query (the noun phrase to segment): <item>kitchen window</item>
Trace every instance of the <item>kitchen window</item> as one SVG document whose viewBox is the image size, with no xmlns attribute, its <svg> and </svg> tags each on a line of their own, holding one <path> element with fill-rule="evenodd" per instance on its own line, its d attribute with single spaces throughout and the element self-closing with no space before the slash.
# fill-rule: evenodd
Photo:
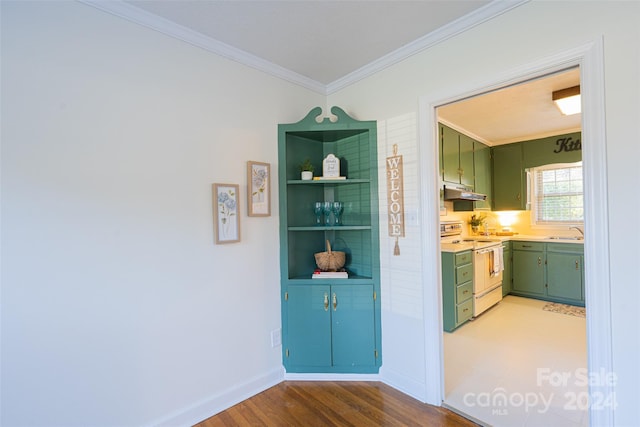
<svg viewBox="0 0 640 427">
<path fill-rule="evenodd" d="M 554 164 L 528 169 L 529 199 L 533 224 L 542 226 L 583 224 L 583 185 L 582 162 L 568 164 Z"/>
</svg>

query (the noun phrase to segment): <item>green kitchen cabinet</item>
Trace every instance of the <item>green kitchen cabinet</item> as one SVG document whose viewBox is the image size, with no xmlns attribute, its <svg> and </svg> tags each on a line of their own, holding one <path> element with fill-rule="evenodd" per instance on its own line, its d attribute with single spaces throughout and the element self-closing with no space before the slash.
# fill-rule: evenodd
<svg viewBox="0 0 640 427">
<path fill-rule="evenodd" d="M 512 261 L 511 242 L 507 241 L 502 242 L 503 252 L 503 259 L 504 267 L 503 274 L 502 291 L 503 297 L 511 293 L 513 280 L 512 275 Z"/>
<path fill-rule="evenodd" d="M 492 147 L 492 154 L 493 162 L 492 166 L 493 204 L 493 210 L 497 211 L 508 210 L 524 210 L 526 207 L 526 199 L 523 163 L 523 155 L 522 144 L 518 143 Z"/>
<path fill-rule="evenodd" d="M 473 275 L 472 252 L 468 250 L 460 252 L 442 252 L 441 256 L 442 268 L 443 321 L 443 327 L 445 331 L 451 332 L 463 324 L 471 318 L 473 313 Z"/>
<path fill-rule="evenodd" d="M 512 263 L 513 272 L 512 293 L 517 295 L 528 296 L 545 296 L 545 258 L 544 243 L 514 241 L 512 244 Z"/>
<path fill-rule="evenodd" d="M 278 125 L 280 250 L 283 332 L 283 363 L 287 372 L 346 373 L 377 373 L 381 364 L 380 344 L 381 340 L 380 307 L 379 237 L 377 167 L 377 125 L 375 121 L 356 121 L 336 106 L 331 109 L 336 121 L 325 118 L 319 122 L 315 119 L 322 114 L 322 109 L 318 107 L 311 110 L 300 122 Z M 314 254 L 326 251 L 326 241 L 331 243 L 331 250 L 345 252 L 348 278 L 311 278 L 316 266 Z M 322 164 L 328 154 L 334 154 L 340 161 L 340 179 L 301 180 L 298 165 L 308 158 L 314 166 L 316 177 L 322 177 Z M 335 224 L 335 220 L 317 226 L 314 211 L 314 203 L 341 201 L 344 206 L 340 224 Z M 331 309 L 324 311 L 325 293 L 329 296 Z M 334 294 L 340 308 L 333 311 Z"/>
<path fill-rule="evenodd" d="M 440 141 L 441 163 L 442 167 L 441 174 L 443 181 L 447 182 L 458 183 L 460 178 L 459 169 L 459 133 L 456 131 L 444 125 L 440 124 L 439 126 L 440 132 Z"/>
<path fill-rule="evenodd" d="M 554 243 L 519 241 L 512 241 L 512 287 L 511 294 L 527 297 L 531 297 L 544 300 L 581 306 L 585 306 L 584 281 L 584 266 L 583 245 L 571 243 Z"/>
<path fill-rule="evenodd" d="M 377 350 L 374 327 L 374 294 L 372 285 L 331 285 L 323 283 L 319 284 L 289 286 L 284 299 L 286 315 L 285 362 L 288 371 L 297 372 L 313 372 L 330 367 L 332 372 L 367 372 L 376 364 Z"/>
<path fill-rule="evenodd" d="M 547 272 L 547 296 L 562 302 L 568 302 L 580 305 L 584 305 L 584 286 L 583 245 L 571 244 L 549 243 L 546 248 Z"/>
<path fill-rule="evenodd" d="M 440 134 L 442 174 L 443 181 L 451 183 L 460 184 L 473 188 L 474 186 L 474 173 L 473 140 L 467 136 L 456 131 L 445 125 L 439 124 Z"/>
<path fill-rule="evenodd" d="M 474 177 L 474 140 L 463 134 L 459 134 L 459 161 L 460 183 L 473 189 L 475 184 Z"/>
<path fill-rule="evenodd" d="M 474 188 L 476 193 L 485 194 L 488 198 L 484 201 L 475 201 L 475 209 L 491 209 L 492 203 L 492 183 L 491 160 L 491 152 L 490 147 L 477 141 L 473 141 L 474 182 Z"/>
</svg>

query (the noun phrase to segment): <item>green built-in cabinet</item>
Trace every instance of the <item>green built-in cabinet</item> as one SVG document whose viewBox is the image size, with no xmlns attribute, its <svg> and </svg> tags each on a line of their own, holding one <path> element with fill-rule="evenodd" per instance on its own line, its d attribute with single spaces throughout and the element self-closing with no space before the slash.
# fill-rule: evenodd
<svg viewBox="0 0 640 427">
<path fill-rule="evenodd" d="M 473 189 L 476 193 L 487 194 L 487 200 L 474 202 L 468 201 L 454 201 L 454 211 L 470 211 L 476 209 L 490 209 L 492 197 L 491 174 L 491 154 L 490 147 L 472 139 L 472 138 L 445 125 L 439 123 L 440 154 L 440 175 L 445 184 L 461 184 Z"/>
<path fill-rule="evenodd" d="M 494 147 L 492 148 L 493 172 L 493 210 L 499 211 L 506 210 L 524 210 L 526 207 L 526 200 L 525 185 L 521 144 L 509 144 Z"/>
<path fill-rule="evenodd" d="M 513 256 L 513 276 L 512 293 L 536 297 L 544 297 L 546 285 L 545 280 L 545 243 L 540 242 L 516 241 L 512 241 Z"/>
<path fill-rule="evenodd" d="M 546 247 L 547 271 L 547 293 L 548 297 L 571 301 L 583 306 L 585 299 L 584 290 L 584 265 L 583 245 L 548 243 Z"/>
<path fill-rule="evenodd" d="M 283 362 L 287 372 L 322 373 L 377 373 L 381 364 L 381 351 L 379 245 L 377 163 L 377 132 L 376 121 L 356 121 L 336 106 L 330 110 L 337 120 L 333 121 L 327 118 L 317 121 L 322 112 L 321 107 L 315 107 L 300 122 L 278 125 L 279 161 L 278 169 L 279 179 L 280 253 L 283 341 Z M 316 266 L 314 254 L 325 251 L 327 239 L 333 251 L 346 252 L 346 266 L 350 278 L 330 279 L 311 279 Z M 306 158 L 310 159 L 315 168 L 314 176 L 322 177 L 322 161 L 330 153 L 340 159 L 340 176 L 345 176 L 345 180 L 301 180 L 299 166 Z M 341 201 L 344 205 L 341 225 L 317 225 L 313 207 L 316 201 Z"/>
<path fill-rule="evenodd" d="M 511 294 L 576 305 L 585 306 L 584 284 L 584 248 L 582 244 L 562 243 L 552 243 L 521 241 L 512 241 L 512 285 Z"/>
<path fill-rule="evenodd" d="M 443 327 L 445 331 L 450 332 L 460 326 L 471 318 L 473 313 L 473 274 L 472 251 L 468 250 L 454 253 L 450 252 L 441 252 L 442 270 L 443 319 Z"/>
</svg>

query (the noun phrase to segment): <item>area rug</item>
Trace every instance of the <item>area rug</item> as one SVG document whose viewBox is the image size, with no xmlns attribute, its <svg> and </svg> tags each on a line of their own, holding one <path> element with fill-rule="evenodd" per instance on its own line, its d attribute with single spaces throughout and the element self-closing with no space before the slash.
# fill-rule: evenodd
<svg viewBox="0 0 640 427">
<path fill-rule="evenodd" d="M 586 317 L 586 312 L 584 307 L 572 306 L 572 305 L 557 303 L 546 303 L 542 308 L 543 310 L 552 312 L 574 316 L 579 317 Z"/>
</svg>

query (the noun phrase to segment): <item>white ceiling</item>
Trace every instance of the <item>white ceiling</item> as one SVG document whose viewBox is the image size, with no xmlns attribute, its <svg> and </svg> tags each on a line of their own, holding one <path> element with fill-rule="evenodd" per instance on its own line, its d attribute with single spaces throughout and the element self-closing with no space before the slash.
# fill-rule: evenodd
<svg viewBox="0 0 640 427">
<path fill-rule="evenodd" d="M 326 85 L 426 35 L 459 19 L 488 4 L 490 0 L 366 1 L 264 1 L 164 0 L 160 1 L 138 0 L 127 0 L 126 3 L 196 31 L 202 34 Z"/>
<path fill-rule="evenodd" d="M 529 0 L 360 0 L 348 1 L 326 0 L 98 0 L 79 0 L 85 3 L 218 54 L 324 94 L 330 94 L 407 57 L 516 7 Z M 439 115 L 448 122 L 489 144 L 510 142 L 528 137 L 579 128 L 580 119 L 575 116 L 568 121 L 554 115 L 550 101 L 550 91 L 578 84 L 578 73 L 570 77 L 534 82 L 529 85 L 504 90 L 439 109 Z"/>
</svg>

